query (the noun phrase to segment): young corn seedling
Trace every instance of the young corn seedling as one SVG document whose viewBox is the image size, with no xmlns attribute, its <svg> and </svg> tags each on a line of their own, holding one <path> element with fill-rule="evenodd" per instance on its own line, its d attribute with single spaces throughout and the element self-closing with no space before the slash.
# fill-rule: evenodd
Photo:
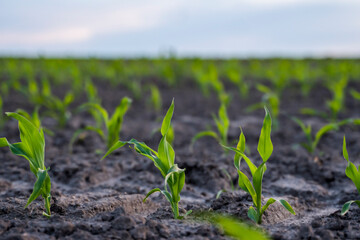
<svg viewBox="0 0 360 240">
<path fill-rule="evenodd" d="M 208 136 L 211 137 L 215 138 L 220 144 L 226 146 L 228 143 L 228 131 L 230 123 L 230 121 L 227 114 L 226 105 L 225 103 L 222 103 L 220 107 L 218 112 L 218 116 L 213 115 L 213 118 L 216 124 L 217 130 L 217 132 L 211 130 L 200 132 L 193 137 L 192 140 L 191 146 L 200 138 Z"/>
<path fill-rule="evenodd" d="M 238 69 L 237 65 L 236 65 L 229 68 L 227 69 L 226 74 L 229 80 L 236 85 L 239 89 L 240 96 L 243 98 L 245 98 L 247 97 L 249 92 L 249 88 L 248 84 L 244 81 L 240 69 Z"/>
<path fill-rule="evenodd" d="M 44 163 L 45 153 L 45 143 L 44 134 L 42 129 L 36 126 L 30 121 L 24 117 L 16 113 L 12 113 L 8 112 L 7 115 L 8 116 L 18 120 L 19 124 L 20 136 L 21 142 L 11 144 L 5 137 L 0 139 L 0 147 L 8 146 L 13 154 L 23 157 L 29 161 L 30 167 L 31 172 L 35 175 L 37 179 L 34 185 L 33 191 L 30 196 L 25 207 L 26 208 L 27 206 L 41 195 L 44 199 L 46 212 L 47 213 L 43 212 L 43 215 L 49 217 L 51 216 L 50 207 L 50 203 L 51 197 L 50 193 L 51 187 L 51 183 L 50 178 L 48 174 L 49 168 L 46 168 Z"/>
<path fill-rule="evenodd" d="M 354 121 L 351 119 L 347 119 L 337 123 L 331 123 L 327 124 L 322 127 L 316 132 L 315 137 L 313 137 L 312 132 L 312 128 L 310 124 L 306 125 L 305 124 L 305 123 L 298 118 L 292 116 L 292 120 L 299 125 L 302 130 L 306 136 L 307 142 L 303 143 L 301 143 L 301 146 L 305 148 L 312 155 L 315 151 L 319 142 L 324 135 L 329 132 L 334 130 L 338 130 L 340 126 L 351 123 Z"/>
<path fill-rule="evenodd" d="M 69 105 L 74 101 L 74 95 L 72 92 L 68 92 L 65 96 L 63 100 L 53 95 L 49 95 L 45 97 L 43 105 L 48 109 L 45 113 L 45 114 L 54 118 L 58 121 L 58 123 L 61 128 L 65 127 L 66 123 L 67 123 L 71 116 L 71 112 L 68 109 Z"/>
<path fill-rule="evenodd" d="M 98 97 L 97 89 L 90 79 L 88 79 L 85 84 L 85 89 L 87 98 L 89 103 L 101 104 L 101 100 L 99 96 Z M 97 129 L 98 128 L 101 128 L 102 122 L 102 118 L 101 114 L 98 114 L 98 111 L 95 109 L 89 109 L 89 112 L 95 120 Z"/>
<path fill-rule="evenodd" d="M 159 89 L 156 85 L 152 84 L 149 87 L 151 95 L 150 94 L 149 100 L 148 102 L 150 107 L 152 108 L 157 112 L 159 112 L 161 110 L 162 106 L 162 101 L 161 94 Z"/>
<path fill-rule="evenodd" d="M 310 108 L 304 108 L 299 111 L 303 114 L 318 116 L 328 120 L 329 119 L 333 122 L 337 121 L 339 113 L 344 109 L 345 97 L 345 91 L 348 83 L 348 79 L 345 77 L 341 78 L 341 79 L 334 83 L 332 82 L 328 83 L 328 87 L 332 94 L 333 95 L 332 99 L 327 100 L 326 105 L 328 109 L 328 111 L 324 112 L 320 112 L 314 109 Z"/>
<path fill-rule="evenodd" d="M 175 153 L 171 145 L 167 140 L 168 131 L 169 131 L 173 114 L 174 108 L 174 99 L 171 105 L 167 112 L 167 113 L 163 120 L 161 128 L 162 139 L 161 140 L 158 147 L 158 151 L 153 150 L 144 143 L 133 139 L 129 141 L 117 141 L 109 150 L 102 159 L 103 159 L 113 152 L 115 150 L 122 147 L 127 144 L 131 144 L 137 152 L 153 161 L 155 166 L 159 169 L 164 179 L 164 189 L 162 190 L 159 188 L 155 188 L 148 192 L 146 196 L 143 201 L 145 202 L 148 197 L 152 194 L 156 192 L 161 192 L 170 203 L 173 213 L 175 219 L 181 219 L 185 217 L 180 215 L 178 206 L 180 199 L 180 193 L 183 188 L 185 181 L 185 169 L 180 169 L 176 163 L 175 165 Z M 192 211 L 188 211 L 185 216 L 190 213 Z"/>
<path fill-rule="evenodd" d="M 40 88 L 35 80 L 29 80 L 28 90 L 23 91 L 28 97 L 31 102 L 38 106 L 44 106 L 47 110 L 45 111 L 45 115 L 49 116 L 56 119 L 58 123 L 61 128 L 65 127 L 66 123 L 70 119 L 71 115 L 70 111 L 68 109 L 69 105 L 74 101 L 74 95 L 72 92 L 68 92 L 63 99 L 61 99 L 52 94 L 50 84 L 48 80 L 45 77 L 42 81 L 42 88 Z"/>
<path fill-rule="evenodd" d="M 258 103 L 256 103 L 246 108 L 246 112 L 251 112 L 258 109 L 262 109 L 265 104 L 269 109 L 273 117 L 274 125 L 274 129 L 278 129 L 278 116 L 280 112 L 280 99 L 278 93 L 275 92 L 268 87 L 264 85 L 260 84 L 257 84 L 257 90 L 264 94 L 262 97 L 262 101 Z"/>
<path fill-rule="evenodd" d="M 347 177 L 351 179 L 355 185 L 358 192 L 360 195 L 360 165 L 358 169 L 349 159 L 349 158 L 346 146 L 346 140 L 344 135 L 343 144 L 343 155 L 346 160 L 348 163 L 348 164 L 345 171 Z M 341 215 L 345 215 L 349 210 L 352 203 L 356 203 L 360 208 L 360 200 L 352 200 L 345 203 L 342 208 Z"/>
<path fill-rule="evenodd" d="M 75 141 L 79 136 L 82 133 L 86 131 L 92 131 L 98 134 L 106 143 L 107 150 L 109 150 L 118 139 L 121 131 L 124 116 L 128 110 L 131 104 L 132 100 L 125 96 L 115 110 L 112 116 L 110 118 L 107 111 L 101 105 L 94 103 L 86 103 L 80 106 L 80 110 L 88 110 L 92 114 L 97 114 L 95 120 L 101 122 L 96 122 L 96 126 L 87 126 L 83 129 L 80 129 L 75 132 L 70 142 L 70 152 L 72 152 L 72 147 Z M 100 126 L 105 125 L 105 131 Z"/>
<path fill-rule="evenodd" d="M 242 131 L 240 135 L 238 144 L 236 148 L 223 146 L 230 150 L 235 152 L 234 160 L 234 164 L 238 172 L 239 176 L 239 187 L 251 195 L 253 202 L 254 206 L 251 206 L 248 211 L 248 217 L 256 223 L 261 224 L 262 220 L 262 215 L 270 205 L 277 201 L 273 198 L 268 199 L 265 205 L 262 206 L 262 184 L 263 176 L 266 170 L 266 164 L 273 151 L 273 146 L 270 135 L 271 135 L 271 126 L 272 122 L 270 114 L 267 108 L 265 107 L 266 114 L 263 123 L 257 149 L 261 157 L 263 162 L 257 168 L 255 165 L 244 153 L 245 149 L 245 137 Z M 250 170 L 252 177 L 252 184 L 249 179 L 240 169 L 240 164 L 243 157 L 248 166 Z M 286 200 L 278 200 L 283 207 L 295 216 L 294 210 Z"/>
</svg>

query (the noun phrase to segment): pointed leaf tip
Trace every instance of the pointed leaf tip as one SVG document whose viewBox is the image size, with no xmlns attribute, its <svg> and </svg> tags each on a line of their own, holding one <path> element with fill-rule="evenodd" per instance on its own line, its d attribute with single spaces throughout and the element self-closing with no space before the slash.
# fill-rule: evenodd
<svg viewBox="0 0 360 240">
<path fill-rule="evenodd" d="M 271 128 L 272 122 L 271 117 L 269 111 L 266 106 L 264 106 L 265 112 L 265 117 L 263 123 L 263 124 L 260 135 L 257 149 L 260 155 L 263 160 L 263 163 L 267 161 L 271 155 L 273 151 L 273 145 L 271 139 Z"/>
<path fill-rule="evenodd" d="M 174 109 L 174 99 L 173 99 L 171 104 L 163 120 L 161 128 L 161 132 L 162 136 L 165 136 L 167 133 L 169 129 L 171 124 L 171 120 L 173 115 Z"/>
<path fill-rule="evenodd" d="M 343 154 L 344 158 L 348 161 L 346 162 L 349 162 L 349 158 L 346 145 L 346 140 L 344 135 L 343 142 Z"/>
<path fill-rule="evenodd" d="M 278 201 L 283 205 L 285 209 L 289 211 L 291 214 L 296 215 L 295 211 L 293 209 L 289 203 L 285 200 L 282 199 Z"/>
</svg>

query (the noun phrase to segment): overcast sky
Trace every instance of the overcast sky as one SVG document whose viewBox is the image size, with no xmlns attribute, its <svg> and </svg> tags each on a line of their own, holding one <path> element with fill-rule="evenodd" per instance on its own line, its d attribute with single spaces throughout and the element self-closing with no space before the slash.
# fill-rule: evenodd
<svg viewBox="0 0 360 240">
<path fill-rule="evenodd" d="M 219 1 L 205 0 L 182 1 L 176 0 L 96 0 L 34 0 L 30 1 L 16 0 L 0 0 L 0 54 L 31 54 L 98 56 L 154 56 L 171 50 L 182 56 L 196 55 L 203 56 L 360 56 L 360 0 L 223 0 Z"/>
</svg>

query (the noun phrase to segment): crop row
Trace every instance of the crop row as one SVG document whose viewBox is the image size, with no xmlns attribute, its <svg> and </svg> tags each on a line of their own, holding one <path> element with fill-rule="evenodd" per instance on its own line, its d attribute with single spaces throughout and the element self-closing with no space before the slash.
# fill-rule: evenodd
<svg viewBox="0 0 360 240">
<path fill-rule="evenodd" d="M 301 109 L 301 113 L 323 117 L 327 122 L 314 134 L 311 126 L 306 124 L 296 117 L 290 117 L 302 129 L 307 141 L 301 144 L 310 154 L 314 154 L 321 139 L 327 132 L 337 130 L 343 125 L 360 124 L 360 119 L 341 119 L 341 113 L 345 107 L 345 101 L 348 91 L 354 99 L 360 100 L 360 93 L 350 87 L 350 83 L 360 79 L 360 63 L 356 60 L 289 60 L 283 59 L 238 61 L 240 60 L 214 61 L 209 60 L 164 58 L 165 59 L 116 60 L 102 61 L 95 59 L 91 60 L 51 59 L 0 59 L 0 78 L 1 82 L 0 109 L 2 113 L 3 100 L 14 91 L 22 94 L 35 108 L 31 114 L 21 108 L 0 118 L 0 129 L 10 117 L 19 121 L 20 138 L 21 142 L 11 143 L 5 138 L 0 138 L 0 147 L 9 147 L 12 153 L 23 157 L 28 160 L 31 172 L 37 177 L 34 187 L 25 207 L 40 196 L 44 199 L 45 209 L 44 215 L 50 218 L 51 184 L 49 173 L 50 169 L 45 167 L 45 134 L 52 135 L 52 130 L 41 126 L 41 116 L 49 116 L 56 119 L 60 128 L 65 127 L 72 114 L 86 111 L 94 118 L 94 124 L 86 126 L 74 132 L 69 145 L 70 153 L 77 138 L 85 131 L 94 131 L 104 141 L 107 151 L 103 159 L 114 151 L 126 145 L 133 146 L 136 152 L 150 159 L 159 170 L 164 180 L 164 186 L 149 191 L 144 201 L 153 193 L 160 192 L 169 202 L 175 219 L 182 219 L 191 213 L 191 209 L 184 215 L 180 215 L 179 210 L 180 194 L 184 186 L 186 170 L 179 168 L 175 161 L 175 152 L 172 146 L 174 135 L 171 121 L 174 110 L 174 100 L 170 106 L 159 130 L 162 137 L 157 150 L 152 149 L 143 142 L 133 139 L 126 141 L 119 139 L 124 117 L 133 101 L 125 96 L 111 114 L 103 107 L 94 82 L 115 86 L 122 85 L 131 91 L 133 98 L 141 98 L 143 91 L 150 91 L 149 101 L 156 112 L 162 109 L 162 99 L 158 86 L 165 85 L 172 87 L 182 84 L 181 78 L 190 83 L 194 80 L 205 97 L 215 93 L 220 105 L 217 115 L 213 115 L 215 128 L 200 132 L 193 137 L 191 147 L 203 137 L 214 137 L 226 154 L 234 151 L 234 166 L 238 173 L 238 186 L 252 197 L 253 205 L 248 211 L 248 217 L 256 223 L 261 224 L 263 214 L 269 206 L 277 201 L 287 210 L 295 216 L 295 212 L 289 203 L 283 199 L 268 198 L 264 205 L 262 201 L 262 184 L 267 162 L 273 151 L 271 136 L 271 129 L 279 129 L 278 119 L 280 112 L 281 100 L 286 89 L 297 84 L 303 96 L 308 96 L 312 89 L 320 85 L 328 89 L 331 95 L 326 104 L 324 113 L 311 108 Z M 261 130 L 257 150 L 263 162 L 257 167 L 249 157 L 242 128 L 236 148 L 229 146 L 228 137 L 230 122 L 227 111 L 232 98 L 227 92 L 228 84 L 238 87 L 240 97 L 247 98 L 250 91 L 257 90 L 263 94 L 262 102 L 247 107 L 249 111 L 265 107 L 265 116 Z M 202 215 L 218 224 L 229 234 L 235 236 L 240 232 L 233 232 L 232 226 L 243 227 L 243 232 L 252 231 L 234 219 L 218 215 Z M 360 165 L 358 169 L 349 159 L 344 136 L 343 155 L 348 163 L 345 173 L 354 183 L 360 195 Z M 70 111 L 70 106 L 80 94 L 85 94 L 88 101 L 77 107 L 75 111 Z M 353 202 L 360 207 L 360 200 L 352 200 L 345 203 L 342 209 L 342 214 L 346 214 Z M 53 87 L 66 86 L 66 92 L 61 98 L 54 94 Z M 241 164 L 243 159 L 250 172 L 251 178 L 244 174 L 244 168 Z"/>
<path fill-rule="evenodd" d="M 168 135 L 171 128 L 171 121 L 174 110 L 174 99 L 172 102 L 162 122 L 160 130 L 162 136 L 157 151 L 151 148 L 144 143 L 132 138 L 130 141 L 117 140 L 121 127 L 123 117 L 126 112 L 131 101 L 127 98 L 123 98 L 123 100 L 111 118 L 108 118 L 107 112 L 98 105 L 91 105 L 87 104 L 83 106 L 95 106 L 91 110 L 97 110 L 103 118 L 107 129 L 107 138 L 108 150 L 101 160 L 105 158 L 114 151 L 126 145 L 132 145 L 136 152 L 150 159 L 159 170 L 164 179 L 164 185 L 163 189 L 157 188 L 150 190 L 144 199 L 144 203 L 151 194 L 159 191 L 170 203 L 173 213 L 175 219 L 182 219 L 192 212 L 190 209 L 184 216 L 180 216 L 178 205 L 180 201 L 180 195 L 185 183 L 185 169 L 179 168 L 175 161 L 175 152 L 171 144 L 168 140 Z M 256 166 L 250 158 L 245 154 L 246 146 L 246 141 L 242 129 L 236 148 L 225 145 L 222 145 L 227 143 L 220 138 L 219 141 L 222 147 L 226 150 L 235 152 L 234 161 L 234 165 L 238 173 L 238 186 L 252 197 L 253 204 L 248 211 L 248 217 L 256 223 L 261 224 L 263 214 L 271 204 L 275 203 L 277 200 L 273 198 L 269 198 L 263 206 L 262 203 L 262 184 L 267 162 L 273 151 L 273 145 L 271 139 L 271 134 L 272 120 L 268 110 L 265 106 L 265 116 L 259 138 L 257 150 L 262 160 L 260 165 Z M 51 195 L 51 184 L 50 177 L 48 173 L 50 169 L 45 167 L 45 139 L 44 132 L 37 117 L 33 118 L 27 115 L 16 113 L 6 112 L 7 116 L 16 119 L 19 123 L 20 137 L 21 141 L 16 143 L 11 143 L 5 138 L 0 138 L 0 147 L 8 146 L 12 153 L 25 158 L 29 163 L 31 172 L 35 175 L 37 179 L 34 185 L 33 190 L 26 204 L 25 208 L 41 195 L 44 200 L 46 212 L 42 212 L 44 216 L 51 217 L 50 207 Z M 241 237 L 243 233 L 250 230 L 233 219 L 217 215 L 211 215 L 210 219 L 223 228 L 229 235 Z M 343 155 L 348 163 L 345 173 L 352 180 L 360 194 L 360 170 L 349 159 L 346 147 L 346 142 L 344 136 L 343 149 Z M 360 208 L 360 200 L 350 200 L 344 204 L 341 213 L 346 215 L 352 203 L 356 203 Z M 283 199 L 278 199 L 282 206 L 291 213 L 295 215 L 295 212 L 289 203 Z M 251 181 L 241 168 L 241 162 L 243 158 L 250 171 L 252 179 Z M 226 120 L 224 107 L 219 109 L 220 118 Z M 231 226 L 235 224 L 238 230 L 235 233 L 231 234 Z M 256 229 L 250 234 L 260 234 Z M 90 127 L 83 130 L 95 130 Z M 216 120 L 219 125 L 222 120 Z M 242 233 L 238 235 L 239 229 Z M 244 227 L 244 231 L 240 230 Z"/>
</svg>

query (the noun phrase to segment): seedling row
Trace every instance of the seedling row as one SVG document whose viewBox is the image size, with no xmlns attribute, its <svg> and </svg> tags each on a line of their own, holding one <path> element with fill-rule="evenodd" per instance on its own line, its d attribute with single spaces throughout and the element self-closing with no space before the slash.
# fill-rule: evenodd
<svg viewBox="0 0 360 240">
<path fill-rule="evenodd" d="M 359 211 L 351 205 L 360 205 L 359 195 L 360 169 L 349 156 L 345 134 L 357 132 L 360 121 L 356 114 L 350 114 L 358 104 L 360 94 L 356 88 L 360 73 L 358 60 L 295 60 L 283 59 L 261 60 L 219 60 L 177 59 L 173 57 L 158 59 L 121 60 L 21 59 L 4 59 L 0 61 L 1 86 L 0 109 L 7 111 L 0 121 L 3 133 L 9 133 L 8 126 L 18 121 L 19 137 L 12 131 L 9 136 L 0 138 L 0 146 L 9 148 L 10 152 L 28 161 L 30 171 L 34 176 L 33 188 L 24 207 L 28 208 L 39 199 L 43 199 L 43 215 L 52 220 L 58 213 L 52 214 L 52 209 L 56 208 L 56 201 L 52 197 L 52 168 L 48 166 L 46 158 L 46 138 L 56 139 L 62 131 L 69 133 L 61 152 L 67 156 L 75 156 L 80 143 L 87 145 L 90 137 L 97 143 L 89 152 L 99 165 L 112 164 L 108 162 L 127 162 L 130 155 L 128 146 L 141 156 L 132 161 L 150 162 L 157 170 L 155 182 L 163 181 L 160 185 L 145 183 L 153 186 L 143 197 L 144 206 L 149 201 L 160 202 L 162 208 L 169 208 L 177 221 L 194 222 L 201 225 L 210 223 L 217 228 L 221 236 L 230 236 L 240 239 L 265 239 L 278 236 L 266 227 L 268 233 L 261 227 L 264 216 L 271 219 L 270 215 L 286 214 L 282 221 L 302 221 L 304 209 L 298 200 L 285 197 L 289 192 L 282 192 L 280 187 L 275 191 L 276 197 L 269 194 L 276 179 L 288 173 L 276 168 L 285 162 L 276 162 L 279 153 L 272 157 L 277 148 L 272 142 L 276 133 L 276 143 L 302 152 L 313 171 L 324 169 L 326 153 L 321 145 L 328 143 L 327 137 L 332 134 L 344 136 L 335 140 L 337 158 L 343 157 L 342 161 L 348 165 L 342 169 L 343 175 L 335 176 L 321 188 L 325 191 L 342 182 L 353 183 L 353 198 L 346 199 L 339 208 L 339 218 L 343 218 L 353 211 Z M 213 197 L 206 197 L 206 201 L 220 202 L 233 194 L 242 194 L 249 199 L 246 217 L 233 211 L 218 211 L 206 206 L 186 204 L 186 208 L 182 207 L 181 197 L 183 189 L 189 196 L 187 166 L 191 167 L 190 184 L 198 188 L 203 186 L 193 182 L 195 169 L 185 158 L 198 155 L 209 142 L 211 147 L 204 150 L 210 153 L 216 151 L 226 168 L 218 169 L 226 183 L 224 188 L 212 189 Z M 218 109 L 207 108 L 207 128 L 205 122 L 190 135 L 186 132 L 178 132 L 172 120 L 178 101 L 182 102 L 181 95 L 169 100 L 174 89 L 185 89 L 200 93 L 204 101 L 213 101 Z M 158 118 L 148 131 L 152 133 L 143 139 L 131 135 L 131 129 L 125 129 L 128 114 L 130 119 L 138 118 L 131 127 L 140 129 L 151 124 L 142 124 L 141 116 L 149 113 Z M 314 91 L 325 92 L 320 106 L 314 105 L 288 110 L 289 92 L 296 95 L 296 99 L 312 99 Z M 280 138 L 286 126 L 291 126 L 297 131 L 300 141 L 284 144 Z M 261 120 L 256 125 L 257 137 L 253 137 L 255 129 L 248 130 L 249 124 L 241 124 L 242 118 L 251 115 Z M 187 140 L 181 146 L 181 162 L 177 162 L 176 143 L 178 134 Z M 327 204 L 324 193 L 315 205 Z M 86 121 L 74 127 L 74 120 L 86 117 Z M 247 143 L 246 132 L 251 132 L 250 148 Z M 12 104 L 17 95 L 24 103 Z M 109 99 L 117 104 L 108 107 Z M 104 95 L 104 87 L 112 96 Z M 272 205 L 278 206 L 267 214 Z M 240 109 L 241 117 L 233 109 Z M 139 176 L 147 171 L 141 168 Z M 190 94 L 184 97 L 197 99 Z M 235 115 L 241 122 L 231 118 Z M 116 94 L 119 89 L 125 94 Z M 355 140 L 350 136 L 352 146 Z M 168 207 L 161 203 L 167 201 Z M 14 104 L 15 109 L 8 109 Z M 298 175 L 295 168 L 293 175 Z M 141 181 L 146 182 L 146 176 Z"/>
</svg>

